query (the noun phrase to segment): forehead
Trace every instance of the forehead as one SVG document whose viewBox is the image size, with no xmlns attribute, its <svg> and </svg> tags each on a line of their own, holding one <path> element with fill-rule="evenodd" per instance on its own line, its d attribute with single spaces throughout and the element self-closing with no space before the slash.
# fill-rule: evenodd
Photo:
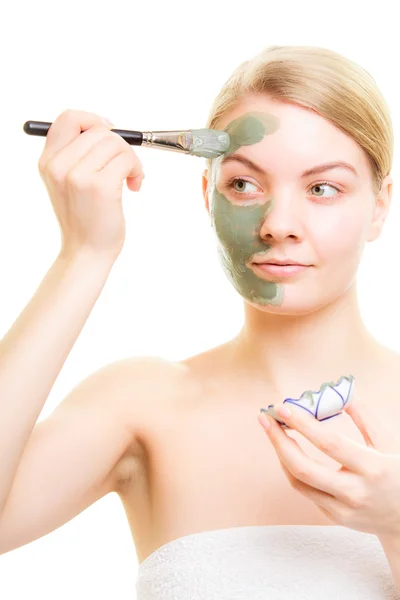
<svg viewBox="0 0 400 600">
<path fill-rule="evenodd" d="M 233 120 L 252 112 L 261 112 L 279 118 L 279 127 L 275 132 L 265 136 L 261 142 L 253 146 L 243 147 L 244 151 L 248 149 L 257 153 L 261 151 L 265 159 L 269 158 L 269 149 L 276 157 L 280 152 L 285 153 L 295 159 L 296 155 L 306 163 L 312 162 L 316 164 L 321 157 L 321 152 L 327 160 L 345 160 L 358 164 L 360 170 L 369 169 L 369 162 L 366 154 L 352 138 L 329 121 L 314 111 L 292 103 L 274 100 L 267 96 L 258 94 L 245 96 L 235 107 L 221 117 L 216 126 L 220 130 L 225 129 Z"/>
<path fill-rule="evenodd" d="M 249 94 L 239 100 L 233 108 L 225 113 L 219 120 L 217 126 L 218 129 L 224 129 L 228 126 L 230 122 L 248 113 L 255 112 L 261 112 L 271 114 L 276 117 L 281 121 L 281 127 L 289 126 L 295 131 L 300 129 L 303 123 L 310 127 L 335 127 L 316 112 L 310 109 L 302 107 L 296 104 L 273 99 L 266 95 L 258 94 Z"/>
</svg>

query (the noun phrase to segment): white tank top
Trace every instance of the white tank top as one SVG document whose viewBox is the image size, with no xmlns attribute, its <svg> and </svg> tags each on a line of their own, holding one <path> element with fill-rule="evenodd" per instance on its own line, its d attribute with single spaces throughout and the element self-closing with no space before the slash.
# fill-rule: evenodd
<svg viewBox="0 0 400 600">
<path fill-rule="evenodd" d="M 139 566 L 136 588 L 138 600 L 358 600 L 400 600 L 386 556 L 376 535 L 360 532 L 339 526 L 279 525 L 236 527 L 195 533 L 170 541 L 154 551 Z"/>
</svg>

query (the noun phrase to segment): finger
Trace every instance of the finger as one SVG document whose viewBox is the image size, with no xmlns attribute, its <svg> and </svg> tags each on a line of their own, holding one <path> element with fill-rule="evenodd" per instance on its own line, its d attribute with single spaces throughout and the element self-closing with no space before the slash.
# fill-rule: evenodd
<svg viewBox="0 0 400 600">
<path fill-rule="evenodd" d="M 93 145 L 87 153 L 71 171 L 71 175 L 78 178 L 81 172 L 83 178 L 94 173 L 103 171 L 117 156 L 122 154 L 126 155 L 126 159 L 130 161 L 130 170 L 127 172 L 133 177 L 144 174 L 141 164 L 134 151 L 125 140 L 124 140 L 117 134 L 110 133 L 105 135 L 95 144 Z M 106 173 L 111 173 L 109 168 Z"/>
<path fill-rule="evenodd" d="M 274 444 L 279 443 L 280 435 L 280 430 L 284 436 L 285 435 L 288 441 L 287 443 L 291 444 L 297 448 L 298 452 L 302 454 L 306 460 L 310 460 L 308 456 L 295 440 L 282 431 L 284 430 L 275 422 L 271 423 L 266 431 L 267 435 Z M 257 416 L 260 423 L 264 428 L 266 423 L 270 423 L 274 419 L 261 414 Z M 276 430 L 277 426 L 280 429 L 276 431 L 273 431 L 271 436 L 272 429 Z"/>
<path fill-rule="evenodd" d="M 141 188 L 142 183 L 144 178 L 145 177 L 140 175 L 133 178 L 131 177 L 127 177 L 126 180 L 126 184 L 128 188 L 132 191 L 139 191 Z"/>
<path fill-rule="evenodd" d="M 98 115 L 84 111 L 67 110 L 62 113 L 52 124 L 47 134 L 45 146 L 40 159 L 39 164 L 40 168 L 46 165 L 49 160 L 64 148 L 68 146 L 73 140 L 79 137 L 82 131 L 85 131 L 97 125 L 102 125 L 111 129 L 113 125 L 107 123 Z"/>
<path fill-rule="evenodd" d="M 372 449 L 363 446 L 347 437 L 335 432 L 324 430 L 323 423 L 314 418 L 304 411 L 294 405 L 290 405 L 291 415 L 288 417 L 281 413 L 282 403 L 275 406 L 275 410 L 281 419 L 290 427 L 294 429 L 303 435 L 320 450 L 344 466 L 352 472 L 360 474 L 364 473 L 364 468 L 365 464 L 371 457 Z M 288 403 L 285 403 L 285 408 L 287 408 Z"/>
<path fill-rule="evenodd" d="M 272 423 L 268 430 L 267 434 L 273 445 L 280 461 L 281 461 L 294 478 L 314 488 L 337 497 L 344 498 L 341 489 L 343 484 L 343 480 L 338 472 L 334 471 L 308 457 L 294 439 L 289 437 L 283 430 L 278 423 Z"/>
<path fill-rule="evenodd" d="M 345 409 L 353 421 L 360 431 L 368 447 L 377 451 L 386 452 L 400 452 L 400 446 L 396 432 L 396 418 L 394 421 L 386 417 L 385 420 L 377 410 L 372 411 L 370 407 L 358 399 L 358 403 L 353 403 Z"/>
<path fill-rule="evenodd" d="M 116 175 L 121 182 L 128 177 L 130 180 L 128 187 L 131 191 L 139 191 L 143 180 L 144 175 L 141 166 L 138 162 L 134 153 L 128 150 L 121 153 L 112 159 L 102 170 L 99 175 L 104 181 L 104 186 L 107 186 L 107 181 L 111 180 L 111 172 L 115 180 Z"/>
<path fill-rule="evenodd" d="M 352 419 L 360 431 L 366 443 L 369 447 L 375 448 L 375 444 L 372 440 L 368 431 L 368 427 L 362 415 L 359 410 L 358 406 L 351 404 L 345 408 L 346 412 Z"/>
<path fill-rule="evenodd" d="M 63 181 L 70 171 L 81 163 L 82 159 L 88 155 L 95 145 L 106 139 L 107 144 L 116 146 L 117 143 L 119 148 L 123 148 L 122 144 L 128 145 L 123 138 L 111 132 L 103 125 L 96 125 L 78 136 L 67 146 L 62 149 L 51 157 L 45 165 L 43 160 L 41 164 L 42 171 L 50 170 L 53 176 L 56 180 Z"/>
<path fill-rule="evenodd" d="M 304 496 L 316 504 L 321 511 L 332 521 L 336 522 L 332 514 L 338 514 L 338 510 L 341 505 L 340 501 L 330 494 L 314 488 L 294 477 L 280 460 L 282 468 L 292 487 Z"/>
</svg>

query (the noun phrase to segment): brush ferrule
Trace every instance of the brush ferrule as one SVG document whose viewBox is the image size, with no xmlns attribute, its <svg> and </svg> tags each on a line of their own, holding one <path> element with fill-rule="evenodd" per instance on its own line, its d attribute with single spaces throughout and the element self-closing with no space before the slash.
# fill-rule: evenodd
<svg viewBox="0 0 400 600">
<path fill-rule="evenodd" d="M 153 131 L 151 132 L 143 132 L 143 139 L 142 146 L 153 146 L 162 149 L 184 153 L 189 153 L 193 142 L 193 135 L 191 131 Z"/>
</svg>

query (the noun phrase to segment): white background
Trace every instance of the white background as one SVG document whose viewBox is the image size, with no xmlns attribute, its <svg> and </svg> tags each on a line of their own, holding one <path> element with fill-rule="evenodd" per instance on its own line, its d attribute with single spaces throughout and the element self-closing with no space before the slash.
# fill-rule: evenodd
<svg viewBox="0 0 400 600">
<path fill-rule="evenodd" d="M 14 0 L 1 8 L 1 131 L 0 264 L 1 268 L 0 337 L 4 335 L 34 293 L 58 253 L 60 241 L 58 225 L 36 166 L 45 142 L 44 138 L 28 137 L 21 128 L 26 120 L 52 121 L 66 108 L 87 110 L 109 118 L 118 128 L 144 130 L 204 128 L 211 102 L 235 67 L 270 44 L 323 46 L 340 52 L 370 70 L 390 105 L 396 136 L 399 132 L 400 93 L 398 79 L 399 34 L 394 3 L 338 2 L 239 2 L 229 1 L 141 2 L 117 0 L 108 3 L 70 0 L 25 2 Z M 236 334 L 242 324 L 242 302 L 225 277 L 217 258 L 215 242 L 203 203 L 200 177 L 206 160 L 147 148 L 136 148 L 147 177 L 139 194 L 124 189 L 124 208 L 127 224 L 127 240 L 103 291 L 64 366 L 43 409 L 40 420 L 47 416 L 78 381 L 109 362 L 128 356 L 155 355 L 177 360 L 221 343 Z M 26 546 L 0 556 L 0 597 L 9 600 L 39 597 L 43 600 L 134 598 L 138 562 L 119 496 L 111 494 L 58 530 Z M 381 238 L 366 248 L 358 279 L 361 310 L 368 327 L 380 341 L 400 351 L 398 235 L 400 214 L 396 188 L 399 161 L 396 153 L 392 175 L 395 181 L 392 209 Z"/>
</svg>

